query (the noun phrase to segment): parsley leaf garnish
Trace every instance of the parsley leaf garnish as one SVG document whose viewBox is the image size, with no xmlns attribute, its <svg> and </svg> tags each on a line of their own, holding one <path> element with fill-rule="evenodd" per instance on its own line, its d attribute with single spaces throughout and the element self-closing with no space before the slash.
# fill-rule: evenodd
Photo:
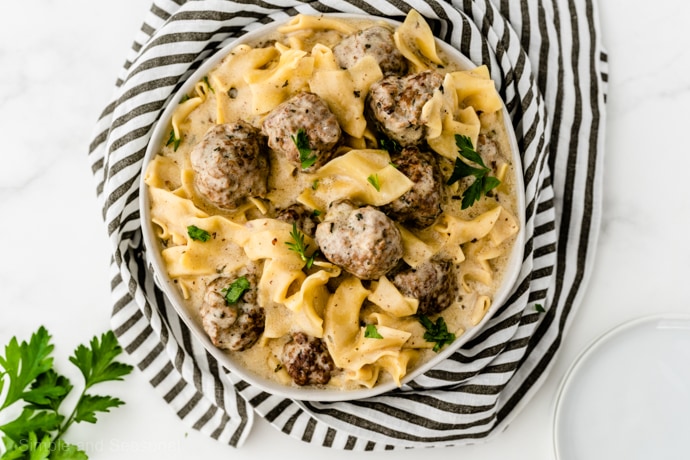
<svg viewBox="0 0 690 460">
<path fill-rule="evenodd" d="M 233 305 L 237 303 L 240 299 L 246 290 L 250 289 L 250 283 L 245 276 L 241 276 L 231 283 L 228 287 L 221 290 L 228 305 Z"/>
<path fill-rule="evenodd" d="M 63 441 L 62 436 L 73 423 L 87 422 L 97 423 L 97 413 L 108 412 L 113 408 L 121 406 L 124 402 L 114 397 L 89 393 L 90 388 L 99 383 L 120 380 L 132 371 L 132 366 L 114 361 L 122 351 L 112 331 L 92 339 L 88 346 L 79 345 L 69 359 L 81 372 L 84 379 L 84 385 L 72 410 L 67 417 L 61 410 L 63 403 L 74 387 L 68 378 L 57 373 L 53 368 L 51 336 L 42 325 L 31 337 L 29 342 L 18 343 L 15 336 L 5 348 L 5 355 L 0 357 L 0 397 L 4 386 L 8 383 L 0 411 L 21 401 L 25 404 L 17 417 L 1 426 L 0 430 L 4 433 L 3 442 L 5 450 L 2 458 L 29 459 L 58 459 L 86 460 L 88 456 L 76 446 Z"/>
<path fill-rule="evenodd" d="M 211 238 L 211 234 L 207 231 L 199 228 L 194 225 L 191 225 L 187 227 L 188 236 L 193 240 L 201 241 L 206 242 Z"/>
<path fill-rule="evenodd" d="M 297 228 L 296 223 L 293 222 L 293 226 L 290 235 L 293 241 L 284 242 L 289 248 L 289 249 L 298 253 L 301 259 L 306 263 L 306 267 L 309 268 L 312 266 L 318 251 L 314 252 L 311 257 L 306 256 L 306 252 L 310 245 L 305 243 L 304 236 Z"/>
<path fill-rule="evenodd" d="M 435 342 L 433 349 L 433 351 L 438 352 L 446 345 L 451 343 L 456 339 L 455 334 L 448 331 L 447 326 L 443 317 L 439 316 L 434 324 L 427 316 L 422 315 L 419 316 L 419 320 L 426 330 L 423 336 L 424 339 L 429 342 Z"/>
<path fill-rule="evenodd" d="M 364 336 L 365 338 L 382 339 L 383 339 L 383 337 L 378 331 L 375 324 L 367 324 L 365 329 Z"/>
<path fill-rule="evenodd" d="M 29 343 L 23 342 L 20 345 L 14 337 L 5 348 L 5 357 L 0 356 L 0 365 L 4 370 L 0 377 L 6 377 L 10 380 L 4 403 L 0 406 L 1 410 L 23 398 L 27 387 L 40 375 L 52 368 L 54 359 L 50 356 L 54 348 L 50 341 L 51 337 L 46 329 L 41 327 L 33 334 Z M 1 391 L 6 380 L 3 378 L 0 382 Z"/>
<path fill-rule="evenodd" d="M 302 169 L 306 169 L 313 165 L 316 161 L 317 157 L 312 151 L 309 143 L 309 139 L 304 129 L 300 128 L 295 136 L 291 136 L 291 138 L 295 144 L 298 150 L 300 162 Z"/>
<path fill-rule="evenodd" d="M 208 77 L 209 76 L 204 76 L 203 79 L 203 81 L 211 92 L 214 93 L 215 93 L 215 91 L 209 82 Z"/>
<path fill-rule="evenodd" d="M 173 148 L 175 152 L 176 151 L 180 145 L 181 139 L 181 138 L 176 138 L 174 129 L 171 129 L 168 141 L 167 140 L 166 146 L 173 144 Z"/>
<path fill-rule="evenodd" d="M 368 176 L 367 180 L 379 193 L 380 191 L 380 186 L 381 188 L 380 180 L 377 174 L 370 174 L 372 175 Z"/>
<path fill-rule="evenodd" d="M 401 152 L 403 148 L 397 141 L 385 137 L 380 139 L 379 140 L 379 144 L 380 148 L 387 151 L 390 155 L 396 154 Z"/>
<path fill-rule="evenodd" d="M 485 166 L 481 157 L 475 150 L 469 137 L 456 134 L 455 138 L 458 149 L 459 156 L 455 159 L 454 169 L 446 185 L 451 185 L 464 177 L 473 176 L 476 180 L 462 193 L 462 209 L 469 208 L 478 200 L 500 184 L 500 180 L 495 177 L 487 176 L 491 169 Z M 479 168 L 471 166 L 461 159 L 461 157 L 480 166 Z"/>
<path fill-rule="evenodd" d="M 540 304 L 535 304 L 534 307 L 535 311 L 539 312 L 540 313 L 544 313 L 546 311 L 542 305 Z"/>
</svg>

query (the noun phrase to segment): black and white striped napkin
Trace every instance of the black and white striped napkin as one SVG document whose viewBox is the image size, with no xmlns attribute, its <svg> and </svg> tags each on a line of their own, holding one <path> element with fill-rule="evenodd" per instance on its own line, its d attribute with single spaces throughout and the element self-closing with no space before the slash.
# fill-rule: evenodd
<svg viewBox="0 0 690 460">
<path fill-rule="evenodd" d="M 250 431 L 256 413 L 279 430 L 305 442 L 357 451 L 461 444 L 485 440 L 503 429 L 533 394 L 548 373 L 582 297 L 592 265 L 600 223 L 607 64 L 600 37 L 598 14 L 594 0 L 366 0 L 329 0 L 306 2 L 295 0 L 154 0 L 117 82 L 112 99 L 97 122 L 89 155 L 106 226 L 112 243 L 112 327 L 123 346 L 161 396 L 188 425 L 232 446 L 240 446 Z M 147 266 L 140 230 L 138 199 L 142 160 L 154 125 L 175 91 L 204 60 L 235 38 L 262 25 L 299 13 L 346 12 L 403 19 L 410 7 L 424 15 L 438 37 L 452 44 L 478 65 L 487 64 L 511 115 L 522 154 L 527 199 L 525 256 L 522 269 L 509 300 L 474 339 L 434 369 L 399 390 L 374 398 L 349 402 L 319 403 L 288 400 L 267 394 L 226 372 L 196 341 L 156 286 Z"/>
</svg>

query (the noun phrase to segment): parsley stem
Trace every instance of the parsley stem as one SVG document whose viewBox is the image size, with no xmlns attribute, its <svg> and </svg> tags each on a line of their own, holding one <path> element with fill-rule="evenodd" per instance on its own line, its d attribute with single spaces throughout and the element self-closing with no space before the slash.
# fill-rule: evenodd
<svg viewBox="0 0 690 460">
<path fill-rule="evenodd" d="M 65 421 L 59 429 L 53 441 L 54 442 L 62 438 L 62 436 L 73 423 L 76 417 L 77 413 L 77 409 L 79 405 L 79 401 L 80 401 L 84 398 L 87 389 L 85 384 L 85 388 L 81 391 L 80 395 L 69 416 L 65 420 Z"/>
</svg>

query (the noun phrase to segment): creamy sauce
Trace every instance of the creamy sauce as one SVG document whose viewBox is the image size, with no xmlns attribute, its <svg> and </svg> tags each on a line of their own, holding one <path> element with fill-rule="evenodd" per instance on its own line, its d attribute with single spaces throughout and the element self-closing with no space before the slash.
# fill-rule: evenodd
<svg viewBox="0 0 690 460">
<path fill-rule="evenodd" d="M 480 116 L 481 132 L 497 143 L 502 165 L 506 168 L 500 187 L 492 193 L 492 198 L 481 200 L 469 209 L 462 210 L 459 196 L 462 192 L 447 193 L 443 208 L 444 212 L 465 219 L 471 219 L 495 207 L 498 203 L 517 217 L 516 183 L 514 166 L 511 161 L 511 152 L 502 112 Z M 505 248 L 503 255 L 490 261 L 494 277 L 489 285 L 474 281 L 469 281 L 473 289 L 472 294 L 459 296 L 457 304 L 442 312 L 449 329 L 459 334 L 473 327 L 476 320 L 475 303 L 479 295 L 492 296 L 500 285 L 511 248 L 515 240 L 514 236 L 503 243 Z M 206 99 L 192 112 L 179 127 L 183 135 L 178 148 L 174 150 L 172 145 L 162 146 L 160 154 L 170 158 L 183 170 L 191 170 L 189 157 L 191 149 L 200 141 L 206 131 L 217 122 L 217 97 L 222 97 L 212 91 L 206 95 Z M 270 208 L 281 209 L 297 202 L 297 196 L 314 183 L 314 174 L 298 173 L 292 165 L 271 151 L 269 158 L 272 170 L 269 182 L 267 201 Z M 233 353 L 233 359 L 238 360 L 242 366 L 267 379 L 290 385 L 292 381 L 281 368 L 279 357 L 286 338 L 262 340 L 247 351 Z M 202 276 L 195 279 L 185 279 L 183 288 L 188 295 L 186 306 L 199 322 L 198 309 L 202 301 L 204 288 L 215 277 L 211 276 Z M 232 219 L 246 211 L 248 218 L 263 216 L 255 207 L 249 206 L 237 212 L 229 212 L 217 209 L 197 194 L 193 198 L 195 205 L 210 214 L 224 215 Z M 318 42 L 331 47 L 343 38 L 343 33 L 327 31 L 315 34 L 304 42 L 307 50 Z M 261 118 L 254 115 L 248 105 L 235 112 L 235 116 L 251 122 L 255 127 L 260 128 Z M 442 73 L 462 69 L 461 65 L 439 50 L 440 54 L 447 65 L 438 71 Z M 420 350 L 417 359 L 408 367 L 412 368 L 434 357 L 435 353 L 428 348 Z M 269 44 L 278 41 L 288 45 L 287 38 L 276 33 L 250 45 L 260 47 L 263 42 Z M 454 164 L 449 160 L 438 156 L 445 179 L 449 176 Z M 328 386 L 346 389 L 347 384 L 336 374 Z M 228 260 L 242 260 L 242 248 L 236 246 L 235 253 L 227 253 Z M 358 21 L 351 24 L 358 28 L 363 28 L 375 23 L 366 21 Z M 263 306 L 267 310 L 285 308 L 280 305 L 270 303 Z M 390 376 L 381 372 L 380 382 L 390 380 Z M 421 231 L 430 239 L 434 238 L 433 231 Z"/>
</svg>

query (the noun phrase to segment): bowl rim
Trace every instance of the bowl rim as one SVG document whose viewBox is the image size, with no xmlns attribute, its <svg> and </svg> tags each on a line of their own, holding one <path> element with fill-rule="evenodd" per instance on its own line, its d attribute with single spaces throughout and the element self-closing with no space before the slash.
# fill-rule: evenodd
<svg viewBox="0 0 690 460">
<path fill-rule="evenodd" d="M 362 399 L 380 395 L 400 388 L 392 380 L 373 387 L 349 390 L 337 389 L 304 388 L 280 384 L 255 374 L 234 361 L 229 353 L 214 346 L 200 324 L 188 312 L 178 288 L 167 274 L 154 227 L 150 217 L 150 200 L 148 186 L 145 182 L 145 171 L 151 161 L 158 153 L 166 135 L 179 96 L 188 92 L 235 47 L 241 44 L 254 41 L 284 25 L 295 17 L 291 16 L 258 27 L 234 39 L 207 58 L 170 97 L 166 107 L 156 121 L 143 158 L 139 184 L 139 208 L 143 241 L 149 270 L 153 275 L 155 283 L 163 292 L 177 314 L 204 348 L 226 369 L 249 384 L 273 395 L 299 401 L 332 402 Z M 516 205 L 520 227 L 514 243 L 500 284 L 494 295 L 491 305 L 480 322 L 465 331 L 450 344 L 445 347 L 432 359 L 408 372 L 401 381 L 402 386 L 440 364 L 475 336 L 507 300 L 521 271 L 525 237 L 525 194 L 522 162 L 514 129 L 505 103 L 501 97 L 504 124 L 507 132 L 515 175 Z M 321 13 L 315 16 L 372 21 L 383 21 L 395 27 L 403 23 L 389 18 L 371 15 L 340 13 Z M 450 44 L 435 37 L 436 44 L 464 68 L 470 69 L 478 66 Z"/>
</svg>

